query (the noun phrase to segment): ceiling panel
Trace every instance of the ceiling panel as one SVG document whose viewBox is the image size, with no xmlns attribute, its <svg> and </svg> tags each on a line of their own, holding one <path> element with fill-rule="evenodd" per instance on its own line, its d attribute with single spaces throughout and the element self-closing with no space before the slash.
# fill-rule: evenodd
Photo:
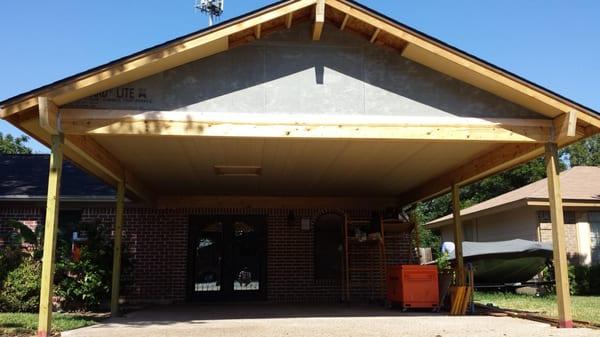
<svg viewBox="0 0 600 337">
<path fill-rule="evenodd" d="M 98 136 L 94 138 L 159 195 L 284 195 L 307 196 L 395 196 L 452 169 L 493 148 L 490 143 L 433 143 L 363 140 L 283 139 L 179 137 Z M 260 176 L 217 176 L 214 165 L 249 166 L 260 166 L 262 171 Z"/>
</svg>

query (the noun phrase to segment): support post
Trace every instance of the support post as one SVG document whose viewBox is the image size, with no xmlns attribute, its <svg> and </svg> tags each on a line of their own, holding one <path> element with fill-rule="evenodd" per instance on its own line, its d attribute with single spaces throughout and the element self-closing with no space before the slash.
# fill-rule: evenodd
<svg viewBox="0 0 600 337">
<path fill-rule="evenodd" d="M 116 317 L 119 313 L 119 298 L 120 284 L 121 262 L 122 227 L 124 215 L 125 181 L 120 181 L 117 186 L 116 207 L 114 234 L 114 242 L 113 263 L 112 280 L 111 303 L 111 316 Z"/>
<path fill-rule="evenodd" d="M 463 256 L 463 249 L 462 245 L 463 239 L 463 235 L 461 219 L 460 212 L 460 188 L 455 182 L 452 186 L 452 205 L 453 211 L 454 233 L 455 252 L 456 268 L 456 274 L 457 286 L 465 286 L 465 276 Z"/>
<path fill-rule="evenodd" d="M 559 318 L 559 327 L 564 328 L 572 328 L 571 303 L 569 291 L 569 287 L 565 235 L 562 200 L 561 193 L 558 169 L 558 147 L 556 143 L 547 143 L 545 147 L 545 158 L 547 177 L 549 197 L 550 212 L 552 224 L 553 257 Z"/>
<path fill-rule="evenodd" d="M 39 312 L 38 329 L 38 337 L 48 337 L 51 331 L 52 311 L 53 282 L 55 267 L 55 254 L 58 228 L 58 221 L 60 190 L 60 184 L 63 160 L 63 148 L 64 138 L 62 134 L 51 135 L 51 150 L 48 182 L 47 201 L 44 232 L 42 268 Z"/>
</svg>

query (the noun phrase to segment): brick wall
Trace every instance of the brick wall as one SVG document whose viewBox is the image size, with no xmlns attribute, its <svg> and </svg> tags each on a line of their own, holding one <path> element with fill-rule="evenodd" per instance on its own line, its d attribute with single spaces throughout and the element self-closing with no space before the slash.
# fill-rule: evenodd
<svg viewBox="0 0 600 337">
<path fill-rule="evenodd" d="M 45 209 L 37 207 L 20 207 L 0 207 L 0 233 L 2 234 L 6 233 L 8 229 L 5 225 L 7 220 L 16 220 L 22 222 L 28 226 L 33 229 L 39 224 L 43 223 L 45 216 Z M 0 235 L 0 245 L 4 244 L 3 243 L 1 238 L 4 235 Z"/>
<path fill-rule="evenodd" d="M 189 218 L 192 215 L 266 215 L 267 223 L 267 297 L 269 301 L 290 303 L 313 302 L 335 302 L 341 300 L 342 288 L 340 280 L 314 280 L 314 232 L 311 223 L 311 231 L 302 231 L 299 223 L 301 218 L 313 219 L 324 211 L 320 209 L 293 209 L 298 224 L 288 225 L 288 209 L 177 209 L 173 210 L 137 208 L 126 208 L 123 229 L 123 247 L 130 260 L 130 267 L 124 269 L 122 293 L 129 302 L 179 302 L 185 300 L 187 271 Z M 389 264 L 405 263 L 410 260 L 410 238 L 405 234 L 389 232 L 386 236 L 386 253 Z M 12 219 L 43 222 L 44 208 L 0 208 L 0 220 Z M 114 208 L 83 208 L 82 221 L 99 221 L 109 225 L 114 223 Z M 363 286 L 353 288 L 352 300 L 365 300 L 384 291 L 380 288 L 373 289 Z M 376 261 L 376 250 L 368 249 L 362 255 L 362 261 L 357 261 L 357 265 L 367 266 Z M 370 216 L 371 210 L 354 210 L 347 212 L 353 216 Z M 382 284 L 382 275 L 359 275 L 355 277 L 379 279 L 375 284 Z"/>
<path fill-rule="evenodd" d="M 570 262 L 573 263 L 578 264 L 580 260 L 579 253 L 579 248 L 577 240 L 577 224 L 564 224 L 565 232 L 565 241 L 567 254 Z M 540 233 L 540 241 L 545 242 L 552 242 L 552 223 L 539 223 Z"/>
</svg>

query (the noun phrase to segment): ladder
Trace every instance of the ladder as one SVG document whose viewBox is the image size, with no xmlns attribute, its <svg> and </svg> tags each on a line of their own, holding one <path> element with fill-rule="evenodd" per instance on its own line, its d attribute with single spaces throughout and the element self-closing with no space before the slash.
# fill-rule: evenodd
<svg viewBox="0 0 600 337">
<path fill-rule="evenodd" d="M 344 249 L 345 253 L 344 266 L 344 270 L 345 276 L 343 282 L 344 297 L 345 301 L 349 303 L 357 290 L 361 289 L 366 290 L 369 296 L 369 301 L 381 301 L 385 299 L 386 281 L 386 259 L 384 229 L 383 222 L 380 215 L 373 214 L 371 217 L 355 217 L 345 216 L 344 227 Z"/>
</svg>

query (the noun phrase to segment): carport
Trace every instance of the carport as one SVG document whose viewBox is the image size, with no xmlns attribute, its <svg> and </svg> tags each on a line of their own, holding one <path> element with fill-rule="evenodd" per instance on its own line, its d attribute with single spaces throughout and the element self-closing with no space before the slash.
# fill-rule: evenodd
<svg viewBox="0 0 600 337">
<path fill-rule="evenodd" d="M 234 19 L 148 49 L 1 102 L 0 116 L 52 149 L 51 157 L 45 231 L 39 336 L 46 336 L 50 328 L 53 268 L 60 179 L 63 156 L 117 188 L 112 313 L 118 314 L 121 237 L 126 196 L 148 209 L 242 209 L 267 208 L 286 213 L 288 209 L 368 209 L 399 208 L 451 191 L 453 199 L 459 282 L 465 282 L 461 254 L 461 224 L 458 209 L 460 187 L 543 155 L 546 159 L 553 233 L 555 271 L 561 327 L 572 327 L 570 311 L 562 209 L 557 167 L 559 148 L 600 132 L 600 118 L 598 113 L 348 0 L 294 0 L 282 1 Z"/>
</svg>

